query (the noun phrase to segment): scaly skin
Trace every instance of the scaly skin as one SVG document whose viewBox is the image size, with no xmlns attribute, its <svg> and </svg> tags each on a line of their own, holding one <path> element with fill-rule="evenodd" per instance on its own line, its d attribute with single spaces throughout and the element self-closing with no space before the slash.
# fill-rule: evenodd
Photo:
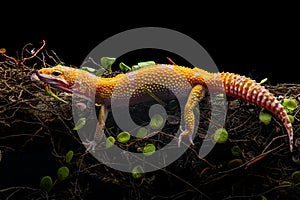
<svg viewBox="0 0 300 200">
<path fill-rule="evenodd" d="M 74 93 L 102 105 L 101 113 L 105 113 L 110 104 L 112 98 L 121 100 L 131 98 L 135 100 L 134 102 L 141 102 L 146 99 L 145 90 L 154 93 L 165 93 L 167 88 L 173 92 L 184 95 L 188 95 L 188 100 L 185 107 L 184 114 L 185 128 L 178 138 L 178 144 L 180 145 L 182 136 L 188 136 L 191 144 L 194 144 L 191 137 L 194 130 L 194 117 L 193 110 L 196 105 L 202 98 L 207 89 L 211 92 L 225 92 L 227 96 L 235 97 L 263 108 L 269 111 L 275 115 L 281 120 L 285 127 L 289 137 L 289 141 L 290 151 L 292 151 L 293 145 L 293 131 L 291 123 L 287 114 L 280 102 L 266 89 L 254 80 L 241 75 L 226 72 L 218 73 L 210 73 L 204 70 L 197 68 L 189 68 L 177 65 L 157 64 L 124 74 L 120 74 L 112 78 L 97 77 L 92 74 L 82 70 L 59 65 L 52 68 L 46 68 L 40 69 L 37 73 L 37 77 L 42 81 L 70 93 Z M 93 141 L 92 148 L 90 145 L 89 149 L 94 149 L 98 142 Z M 95 134 L 95 140 L 101 136 Z"/>
</svg>

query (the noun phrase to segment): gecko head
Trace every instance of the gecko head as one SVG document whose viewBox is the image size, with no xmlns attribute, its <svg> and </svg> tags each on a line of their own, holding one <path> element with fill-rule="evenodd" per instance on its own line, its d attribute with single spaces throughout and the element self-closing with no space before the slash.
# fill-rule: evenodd
<svg viewBox="0 0 300 200">
<path fill-rule="evenodd" d="M 86 92 L 87 88 L 91 88 L 92 86 L 93 80 L 96 76 L 85 71 L 78 69 L 70 67 L 62 66 L 63 65 L 58 65 L 51 68 L 43 68 L 37 71 L 36 75 L 32 75 L 32 79 L 42 81 L 48 84 L 53 87 L 58 88 L 66 92 L 71 93 L 77 92 L 78 93 L 82 93 Z"/>
</svg>

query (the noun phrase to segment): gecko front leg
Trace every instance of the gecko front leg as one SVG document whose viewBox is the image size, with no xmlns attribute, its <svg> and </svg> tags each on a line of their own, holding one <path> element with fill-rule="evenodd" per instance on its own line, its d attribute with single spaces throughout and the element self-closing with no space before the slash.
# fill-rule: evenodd
<svg viewBox="0 0 300 200">
<path fill-rule="evenodd" d="M 204 95 L 203 85 L 195 85 L 192 89 L 189 95 L 186 105 L 185 106 L 184 113 L 185 131 L 184 129 L 183 131 L 181 126 L 180 128 L 182 132 L 179 136 L 178 141 L 178 145 L 180 148 L 180 144 L 183 136 L 188 136 L 189 138 L 189 142 L 193 145 L 194 145 L 192 135 L 194 131 L 195 121 L 195 117 L 193 111 L 193 110 L 195 107 L 203 97 Z"/>
<path fill-rule="evenodd" d="M 107 110 L 105 106 L 103 105 L 100 106 L 100 107 L 98 119 L 98 124 L 97 122 L 96 129 L 94 135 L 94 139 L 92 141 L 88 140 L 86 141 L 88 142 L 83 142 L 83 143 L 86 147 L 87 148 L 86 151 L 90 151 L 94 152 L 96 147 L 100 142 L 104 134 L 105 122 L 107 115 Z"/>
</svg>

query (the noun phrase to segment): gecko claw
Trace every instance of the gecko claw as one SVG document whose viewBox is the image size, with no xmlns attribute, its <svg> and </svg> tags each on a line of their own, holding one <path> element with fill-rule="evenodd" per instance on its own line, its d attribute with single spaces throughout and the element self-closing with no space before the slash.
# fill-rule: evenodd
<svg viewBox="0 0 300 200">
<path fill-rule="evenodd" d="M 188 136 L 190 144 L 193 146 L 194 146 L 194 144 L 192 134 L 191 134 Z"/>
<path fill-rule="evenodd" d="M 98 144 L 95 140 L 90 141 L 90 140 L 87 139 L 86 141 L 88 142 L 83 142 L 84 146 L 86 146 L 86 151 L 89 152 L 95 152 L 95 149 Z"/>
</svg>

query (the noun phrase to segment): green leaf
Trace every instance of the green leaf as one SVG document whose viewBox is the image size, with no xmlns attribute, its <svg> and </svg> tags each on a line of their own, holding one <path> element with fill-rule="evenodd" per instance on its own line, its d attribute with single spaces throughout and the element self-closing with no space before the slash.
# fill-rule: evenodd
<svg viewBox="0 0 300 200">
<path fill-rule="evenodd" d="M 57 176 L 60 181 L 65 180 L 69 175 L 69 168 L 65 166 L 63 166 L 59 168 L 57 172 Z"/>
<path fill-rule="evenodd" d="M 142 166 L 140 165 L 135 166 L 132 170 L 132 176 L 134 179 L 138 179 L 142 177 L 143 177 L 144 173 L 144 170 Z"/>
<path fill-rule="evenodd" d="M 126 63 L 121 62 L 119 65 L 119 68 L 124 72 L 130 71 L 132 69 L 130 67 L 125 64 Z"/>
<path fill-rule="evenodd" d="M 116 58 L 106 57 L 102 57 L 100 60 L 100 65 L 107 69 L 109 69 L 111 65 L 115 62 Z"/>
<path fill-rule="evenodd" d="M 288 115 L 289 118 L 291 123 L 294 123 L 294 116 L 290 115 Z"/>
<path fill-rule="evenodd" d="M 137 132 L 137 133 L 136 137 L 139 138 L 145 138 L 147 136 L 148 132 L 146 128 L 145 127 L 141 127 Z"/>
<path fill-rule="evenodd" d="M 115 138 L 113 136 L 109 136 L 106 140 L 106 148 L 109 148 L 113 146 L 115 142 Z"/>
<path fill-rule="evenodd" d="M 153 154 L 156 150 L 156 149 L 155 145 L 151 144 L 147 144 L 143 149 L 143 153 L 144 155 L 149 156 Z"/>
<path fill-rule="evenodd" d="M 101 68 L 99 69 L 95 72 L 96 77 L 97 76 L 102 76 L 104 74 L 105 70 L 104 68 Z"/>
<path fill-rule="evenodd" d="M 294 183 L 295 184 L 299 184 L 300 182 L 300 171 L 296 171 L 292 173 L 291 177 Z"/>
<path fill-rule="evenodd" d="M 228 137 L 228 133 L 226 129 L 224 128 L 220 128 L 216 130 L 213 136 L 214 139 L 216 143 L 221 143 L 219 144 L 224 143 L 227 141 Z"/>
<path fill-rule="evenodd" d="M 241 155 L 242 152 L 239 146 L 235 145 L 237 146 L 233 146 L 231 149 L 231 151 L 232 155 L 237 157 Z"/>
<path fill-rule="evenodd" d="M 294 111 L 292 110 L 296 109 L 297 105 L 297 102 L 295 100 L 291 99 L 284 99 L 282 103 L 282 104 L 286 110 L 287 108 L 289 112 L 290 111 Z"/>
<path fill-rule="evenodd" d="M 66 163 L 70 163 L 73 157 L 74 153 L 71 149 L 70 151 L 68 151 L 65 157 L 66 161 Z"/>
<path fill-rule="evenodd" d="M 85 127 L 86 122 L 86 118 L 82 117 L 83 118 L 79 118 L 74 128 L 72 129 L 74 130 L 78 130 L 82 128 L 84 125 Z"/>
<path fill-rule="evenodd" d="M 51 177 L 49 176 L 44 176 L 40 181 L 40 188 L 48 192 L 52 189 L 53 185 L 53 182 Z"/>
<path fill-rule="evenodd" d="M 159 114 L 154 114 L 156 115 L 153 115 L 149 124 L 150 127 L 155 130 L 159 129 L 163 126 L 164 122 L 164 121 L 163 117 Z"/>
<path fill-rule="evenodd" d="M 278 190 L 281 194 L 286 195 L 291 192 L 291 190 L 293 187 L 293 183 L 289 181 L 281 181 L 279 182 L 279 186 Z"/>
<path fill-rule="evenodd" d="M 146 61 L 144 62 L 139 62 L 138 65 L 140 68 L 147 67 L 148 66 L 155 65 L 155 62 L 153 61 Z"/>
<path fill-rule="evenodd" d="M 241 166 L 243 163 L 244 162 L 240 159 L 232 159 L 234 160 L 230 160 L 228 163 L 228 168 L 231 169 Z"/>
<path fill-rule="evenodd" d="M 177 100 L 170 100 L 167 105 L 167 109 L 170 110 L 174 111 L 175 110 L 179 107 L 178 102 Z"/>
<path fill-rule="evenodd" d="M 93 73 L 97 70 L 96 69 L 89 67 L 81 67 L 81 69 L 87 71 L 91 73 Z"/>
<path fill-rule="evenodd" d="M 266 125 L 270 124 L 272 117 L 272 115 L 270 113 L 262 111 L 260 111 L 259 116 L 260 121 Z"/>
<path fill-rule="evenodd" d="M 133 65 L 131 68 L 132 71 L 135 70 L 139 69 L 140 67 L 137 65 Z"/>
<path fill-rule="evenodd" d="M 117 135 L 117 141 L 123 143 L 125 143 L 129 141 L 130 139 L 130 134 L 127 132 L 124 131 L 120 133 Z"/>
</svg>

